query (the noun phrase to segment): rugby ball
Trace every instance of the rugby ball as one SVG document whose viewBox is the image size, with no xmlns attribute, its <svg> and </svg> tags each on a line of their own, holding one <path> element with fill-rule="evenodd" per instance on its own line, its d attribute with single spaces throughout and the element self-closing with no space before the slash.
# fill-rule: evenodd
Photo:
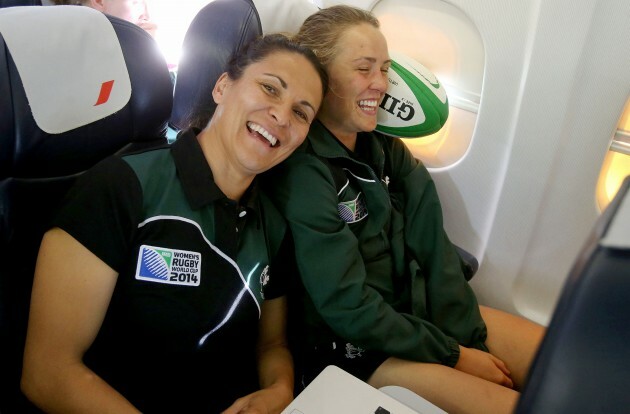
<svg viewBox="0 0 630 414">
<path fill-rule="evenodd" d="M 389 51 L 392 62 L 388 75 L 389 86 L 379 106 L 377 114 L 377 131 L 390 136 L 409 138 L 421 137 L 435 133 L 445 124 L 449 114 L 448 99 L 443 86 L 432 72 L 413 59 L 399 52 Z"/>
</svg>

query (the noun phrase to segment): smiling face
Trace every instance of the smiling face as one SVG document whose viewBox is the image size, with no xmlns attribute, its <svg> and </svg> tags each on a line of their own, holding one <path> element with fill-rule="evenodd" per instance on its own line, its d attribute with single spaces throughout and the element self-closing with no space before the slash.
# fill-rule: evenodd
<svg viewBox="0 0 630 414">
<path fill-rule="evenodd" d="M 327 69 L 330 80 L 329 92 L 326 96 L 321 110 L 318 116 L 324 125 L 339 139 L 352 149 L 357 133 L 363 131 L 372 131 L 377 125 L 377 113 L 378 105 L 387 89 L 388 82 L 387 74 L 390 64 L 390 60 L 386 40 L 380 30 L 366 23 L 362 23 L 348 28 L 339 39 L 337 47 L 338 52 L 328 65 Z"/>
<path fill-rule="evenodd" d="M 304 140 L 315 117 L 322 100 L 322 85 L 318 74 L 312 64 L 304 57 L 297 53 L 277 50 L 263 59 L 248 66 L 238 80 L 232 80 L 225 74 L 220 77 L 213 91 L 213 95 L 217 108 L 209 126 L 213 136 L 213 145 L 221 156 L 221 162 L 234 173 L 249 177 L 267 170 L 287 158 Z"/>
</svg>

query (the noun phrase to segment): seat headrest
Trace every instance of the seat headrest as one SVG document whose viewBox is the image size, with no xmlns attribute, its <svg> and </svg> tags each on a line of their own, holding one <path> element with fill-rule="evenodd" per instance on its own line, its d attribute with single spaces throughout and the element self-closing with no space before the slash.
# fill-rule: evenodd
<svg viewBox="0 0 630 414">
<path fill-rule="evenodd" d="M 179 130 L 187 127 L 191 117 L 201 111 L 209 114 L 213 112 L 215 107 L 211 92 L 219 76 L 225 71 L 230 57 L 247 43 L 262 34 L 260 21 L 252 0 L 216 0 L 201 9 L 191 23 L 186 33 L 183 43 L 181 60 L 179 64 L 174 94 L 174 100 L 170 123 L 173 128 Z"/>
<path fill-rule="evenodd" d="M 39 0 L 0 0 L 0 8 L 12 7 L 17 6 L 41 6 L 43 1 Z"/>
<path fill-rule="evenodd" d="M 212 98 L 211 92 L 218 77 L 225 71 L 230 57 L 239 51 L 241 47 L 263 33 L 284 32 L 291 33 L 296 32 L 307 17 L 319 9 L 308 0 L 215 0 L 200 10 L 189 27 L 183 42 L 182 58 L 179 65 L 174 95 L 174 102 L 170 125 L 177 130 L 185 128 L 196 118 L 209 118 L 216 106 Z"/>
<path fill-rule="evenodd" d="M 172 104 L 172 87 L 166 63 L 153 39 L 143 30 L 132 23 L 106 15 L 91 8 L 74 6 L 30 7 L 0 8 L 0 107 L 4 108 L 0 116 L 0 176 L 43 177 L 71 174 L 85 169 L 99 160 L 131 143 L 160 140 L 166 133 L 166 127 Z"/>
<path fill-rule="evenodd" d="M 49 10 L 14 9 L 0 15 L 0 26 L 4 40 L 18 71 L 37 127 L 50 134 L 60 134 L 106 117 L 120 110 L 130 100 L 131 86 L 121 47 L 111 24 L 103 14 L 91 8 L 83 9 L 75 7 L 64 10 L 57 9 Z M 51 31 L 56 27 L 65 29 L 51 36 Z M 63 101 L 66 105 L 56 105 Z M 91 47 L 82 48 L 82 44 Z"/>
</svg>

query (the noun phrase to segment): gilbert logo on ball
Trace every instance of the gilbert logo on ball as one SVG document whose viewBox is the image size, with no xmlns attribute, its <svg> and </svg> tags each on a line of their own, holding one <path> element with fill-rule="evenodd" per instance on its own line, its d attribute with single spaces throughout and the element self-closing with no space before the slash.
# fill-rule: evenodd
<svg viewBox="0 0 630 414">
<path fill-rule="evenodd" d="M 437 132 L 447 120 L 449 111 L 446 92 L 441 84 L 434 74 L 418 62 L 401 53 L 392 51 L 390 55 L 392 62 L 388 75 L 389 86 L 379 106 L 376 130 L 387 135 L 406 138 L 422 137 Z"/>
</svg>

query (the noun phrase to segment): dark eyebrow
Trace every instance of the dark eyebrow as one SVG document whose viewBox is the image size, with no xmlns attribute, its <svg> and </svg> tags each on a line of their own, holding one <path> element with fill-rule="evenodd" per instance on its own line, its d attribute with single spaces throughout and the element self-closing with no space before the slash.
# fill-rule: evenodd
<svg viewBox="0 0 630 414">
<path fill-rule="evenodd" d="M 299 102 L 301 103 L 299 104 L 303 104 L 302 105 L 310 107 L 313 111 L 314 113 L 318 113 L 317 112 L 313 106 L 312 106 L 310 102 L 304 100 Z"/>
<path fill-rule="evenodd" d="M 264 73 L 264 75 L 270 76 L 276 78 L 280 83 L 283 88 L 283 89 L 287 89 L 288 87 L 287 83 L 279 76 L 269 73 Z M 317 112 L 311 103 L 307 101 L 303 100 L 304 101 L 300 101 L 300 104 L 310 107 L 315 113 Z"/>
<path fill-rule="evenodd" d="M 270 76 L 275 78 L 278 79 L 278 80 L 283 88 L 286 89 L 287 89 L 287 83 L 280 77 L 276 75 L 269 73 L 264 73 L 264 75 Z"/>
</svg>

